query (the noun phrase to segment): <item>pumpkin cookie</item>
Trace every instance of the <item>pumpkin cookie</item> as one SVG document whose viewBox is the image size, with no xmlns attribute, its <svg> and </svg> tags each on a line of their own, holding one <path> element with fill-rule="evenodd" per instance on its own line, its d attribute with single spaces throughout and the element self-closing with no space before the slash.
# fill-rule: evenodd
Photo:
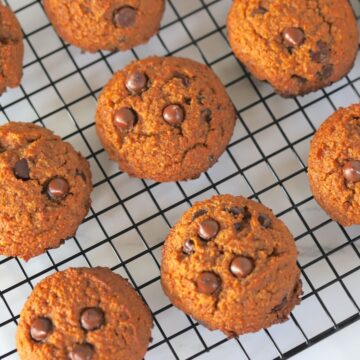
<svg viewBox="0 0 360 360">
<path fill-rule="evenodd" d="M 5 91 L 7 87 L 13 88 L 19 86 L 22 76 L 22 67 L 24 52 L 23 38 L 20 25 L 14 13 L 6 6 L 0 3 L 0 66 L 1 69 L 0 74 L 0 95 Z"/>
<path fill-rule="evenodd" d="M 150 339 L 152 323 L 151 313 L 148 308 L 126 280 L 106 268 L 76 268 L 57 273 L 48 277 L 36 286 L 26 303 L 21 313 L 17 334 L 17 347 L 20 359 L 25 360 L 46 360 L 50 359 L 63 360 L 112 360 L 116 359 L 141 360 L 146 352 Z"/>
<path fill-rule="evenodd" d="M 230 44 L 235 54 L 244 64 L 253 75 L 259 79 L 268 81 L 279 94 L 286 96 L 293 96 L 302 95 L 329 85 L 345 76 L 353 66 L 358 46 L 358 33 L 356 20 L 348 0 L 251 0 L 234 0 L 228 18 L 228 31 Z"/>
<path fill-rule="evenodd" d="M 161 279 L 164 291 L 174 305 L 193 317 L 210 329 L 219 329 L 229 336 L 233 336 L 256 331 L 286 320 L 290 312 L 300 301 L 301 290 L 300 271 L 296 264 L 297 252 L 294 240 L 287 228 L 269 209 L 260 204 L 242 197 L 236 197 L 229 195 L 221 195 L 198 203 L 186 212 L 171 231 L 165 242 L 161 270 Z"/>
<path fill-rule="evenodd" d="M 328 213 L 331 218 L 344 226 L 349 226 L 355 224 L 360 224 L 360 105 L 356 104 L 344 109 L 340 109 L 327 119 L 320 127 L 312 140 L 308 164 L 308 173 L 311 189 L 315 198 L 323 209 Z"/>
<path fill-rule="evenodd" d="M 57 247 L 66 239 L 74 235 L 78 227 L 89 210 L 90 204 L 90 193 L 92 189 L 90 168 L 88 162 L 67 143 L 63 142 L 60 138 L 47 129 L 28 123 L 18 123 L 12 122 L 0 127 L 0 254 L 7 256 L 18 256 L 26 260 L 42 253 L 48 249 Z"/>
<path fill-rule="evenodd" d="M 86 51 L 93 52 L 100 50 L 127 50 L 138 45 L 146 42 L 158 31 L 164 10 L 164 0 L 62 0 L 44 0 L 44 6 L 50 20 L 58 33 L 63 39 L 76 46 Z"/>
<path fill-rule="evenodd" d="M 231 137 L 235 122 L 235 111 L 226 90 L 212 70 L 206 66 L 189 59 L 170 57 L 151 57 L 131 64 L 115 75 L 105 88 L 99 98 L 96 122 L 98 134 L 111 159 L 117 162 L 122 170 L 133 176 L 150 179 L 161 182 L 183 180 L 195 178 L 212 166 L 224 151 Z"/>
</svg>

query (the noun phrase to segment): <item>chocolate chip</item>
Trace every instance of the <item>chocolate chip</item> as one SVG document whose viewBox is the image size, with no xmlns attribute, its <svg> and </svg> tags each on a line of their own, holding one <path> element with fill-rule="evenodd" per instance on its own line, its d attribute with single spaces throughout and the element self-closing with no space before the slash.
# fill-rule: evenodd
<svg viewBox="0 0 360 360">
<path fill-rule="evenodd" d="M 193 214 L 192 219 L 193 221 L 197 218 L 207 213 L 207 210 L 203 209 L 199 209 L 201 210 L 198 210 Z"/>
<path fill-rule="evenodd" d="M 173 76 L 175 77 L 173 78 L 177 78 L 181 80 L 183 84 L 184 87 L 189 87 L 190 83 L 190 81 L 189 77 L 182 73 L 178 72 L 174 72 Z"/>
<path fill-rule="evenodd" d="M 78 169 L 76 169 L 76 174 L 74 175 L 79 176 L 84 180 L 82 181 L 85 181 L 86 183 L 87 178 L 86 180 L 86 176 L 83 171 L 82 171 Z"/>
<path fill-rule="evenodd" d="M 192 254 L 194 251 L 195 250 L 194 247 L 195 244 L 193 240 L 189 239 L 190 240 L 186 240 L 183 246 L 183 253 L 187 254 L 188 255 Z"/>
<path fill-rule="evenodd" d="M 163 111 L 163 117 L 166 122 L 171 125 L 175 126 L 179 125 L 184 121 L 185 115 L 183 108 L 181 106 L 174 104 L 170 105 L 168 105 Z"/>
<path fill-rule="evenodd" d="M 126 107 L 123 107 L 115 112 L 114 117 L 114 124 L 122 131 L 130 129 L 134 127 L 137 121 L 137 116 L 134 110 L 131 109 Z"/>
<path fill-rule="evenodd" d="M 328 44 L 320 40 L 316 42 L 317 49 L 316 51 L 310 50 L 310 54 L 311 60 L 317 63 L 322 63 L 328 60 L 330 56 L 331 50 Z"/>
<path fill-rule="evenodd" d="M 262 15 L 263 15 L 269 11 L 265 8 L 261 6 L 260 7 L 252 11 L 251 16 Z"/>
<path fill-rule="evenodd" d="M 46 191 L 49 197 L 54 200 L 60 200 L 64 198 L 68 195 L 70 188 L 68 183 L 64 178 L 60 177 L 56 177 L 49 181 L 47 185 Z"/>
<path fill-rule="evenodd" d="M 30 331 L 31 338 L 36 341 L 41 342 L 39 341 L 44 341 L 48 336 L 51 331 L 52 331 L 53 327 L 52 323 L 50 319 L 43 317 L 39 317 L 41 318 L 38 318 L 31 324 Z"/>
<path fill-rule="evenodd" d="M 271 221 L 269 217 L 265 214 L 260 214 L 258 218 L 258 220 L 261 226 L 265 228 L 269 228 L 271 225 Z"/>
<path fill-rule="evenodd" d="M 245 227 L 245 223 L 243 222 L 237 222 L 239 223 L 235 223 L 234 226 L 236 231 L 238 232 L 242 231 Z"/>
<path fill-rule="evenodd" d="M 323 66 L 321 71 L 316 73 L 319 80 L 325 80 L 329 78 L 332 75 L 333 71 L 333 66 L 332 64 L 328 64 Z"/>
<path fill-rule="evenodd" d="M 113 22 L 116 27 L 125 28 L 132 26 L 135 22 L 137 14 L 137 10 L 129 6 L 125 6 L 118 9 L 114 12 L 113 21 Z"/>
<path fill-rule="evenodd" d="M 147 80 L 148 82 L 147 76 L 142 72 L 138 71 L 134 71 L 127 76 L 126 82 L 125 84 L 127 89 L 133 94 L 139 94 L 145 90 L 147 85 Z"/>
<path fill-rule="evenodd" d="M 29 180 L 30 178 L 30 171 L 27 160 L 25 159 L 21 159 L 16 162 L 14 167 L 13 170 L 15 177 L 22 180 Z"/>
<path fill-rule="evenodd" d="M 208 295 L 210 295 L 217 291 L 220 288 L 221 284 L 221 279 L 215 273 L 205 271 L 207 272 L 202 272 L 198 277 L 196 282 L 197 290 L 201 293 Z"/>
<path fill-rule="evenodd" d="M 360 180 L 360 161 L 354 160 L 352 160 L 345 163 L 343 169 L 343 175 L 346 180 L 350 182 L 359 182 Z"/>
<path fill-rule="evenodd" d="M 290 27 L 285 29 L 284 30 L 282 35 L 283 37 L 284 45 L 288 47 L 295 47 L 299 46 L 304 42 L 305 38 L 304 31 L 300 28 L 294 27 Z"/>
<path fill-rule="evenodd" d="M 232 274 L 236 277 L 240 279 L 247 277 L 253 270 L 254 269 L 254 265 L 253 260 L 243 256 L 236 256 L 232 261 L 230 265 L 230 270 Z"/>
<path fill-rule="evenodd" d="M 272 310 L 272 312 L 277 312 L 281 310 L 286 304 L 287 300 L 287 296 L 285 296 L 278 305 L 275 306 Z"/>
<path fill-rule="evenodd" d="M 236 216 L 234 217 L 241 215 L 239 214 L 245 215 L 245 209 L 243 207 L 237 206 L 233 206 L 235 207 L 232 207 L 228 209 L 226 209 L 231 215 Z"/>
<path fill-rule="evenodd" d="M 206 122 L 209 123 L 211 122 L 212 118 L 212 113 L 210 109 L 205 109 L 201 111 L 201 119 Z"/>
<path fill-rule="evenodd" d="M 292 79 L 298 82 L 301 86 L 305 84 L 308 80 L 305 78 L 301 76 L 297 75 L 296 76 L 295 74 L 291 76 L 291 80 Z"/>
<path fill-rule="evenodd" d="M 103 311 L 99 308 L 94 307 L 96 308 L 88 308 L 84 310 L 83 311 L 81 315 L 80 321 L 82 328 L 88 331 L 91 331 L 99 329 L 105 322 L 105 315 Z"/>
<path fill-rule="evenodd" d="M 218 222 L 213 219 L 206 219 L 199 224 L 198 233 L 199 237 L 203 240 L 208 241 L 215 237 L 218 233 L 220 228 Z"/>
<path fill-rule="evenodd" d="M 83 343 L 85 344 L 76 344 L 73 349 L 69 354 L 69 356 L 70 360 L 91 360 L 93 356 L 94 351 L 93 346 L 87 343 Z"/>
</svg>

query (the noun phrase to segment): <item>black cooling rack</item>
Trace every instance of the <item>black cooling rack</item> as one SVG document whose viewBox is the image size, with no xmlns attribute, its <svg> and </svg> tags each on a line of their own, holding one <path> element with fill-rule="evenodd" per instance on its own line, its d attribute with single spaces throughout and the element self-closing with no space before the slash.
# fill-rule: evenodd
<svg viewBox="0 0 360 360">
<path fill-rule="evenodd" d="M 26 52 L 22 87 L 10 91 L 0 98 L 0 124 L 10 121 L 31 121 L 52 129 L 82 152 L 91 163 L 94 179 L 93 205 L 75 237 L 62 246 L 26 263 L 19 259 L 0 257 L 0 359 L 16 359 L 15 333 L 21 307 L 35 284 L 47 275 L 71 266 L 107 266 L 128 279 L 149 305 L 154 315 L 153 341 L 146 356 L 146 360 L 195 359 L 286 359 L 360 319 L 360 260 L 360 227 L 344 228 L 331 221 L 316 204 L 308 189 L 306 174 L 306 165 L 309 142 L 320 123 L 337 108 L 360 100 L 360 60 L 346 78 L 326 89 L 302 98 L 283 100 L 267 85 L 252 78 L 234 57 L 227 43 L 225 21 L 231 0 L 169 0 L 160 31 L 149 43 L 125 53 L 100 52 L 95 54 L 84 54 L 59 39 L 44 14 L 41 1 L 27 0 L 7 0 L 7 4 L 16 12 L 24 32 Z M 267 204 L 288 225 L 295 236 L 300 253 L 299 259 L 305 291 L 302 304 L 295 309 L 288 322 L 256 333 L 229 340 L 218 332 L 211 332 L 173 307 L 161 292 L 159 267 L 163 241 L 169 228 L 192 203 L 218 193 L 241 194 Z M 113 73 L 131 61 L 153 54 L 190 57 L 210 65 L 224 82 L 238 112 L 238 119 L 234 135 L 226 152 L 215 166 L 196 181 L 169 184 L 161 184 L 129 178 L 108 160 L 95 135 L 94 118 L 97 94 Z M 360 14 L 360 2 L 354 0 L 352 3 L 358 19 Z"/>
</svg>

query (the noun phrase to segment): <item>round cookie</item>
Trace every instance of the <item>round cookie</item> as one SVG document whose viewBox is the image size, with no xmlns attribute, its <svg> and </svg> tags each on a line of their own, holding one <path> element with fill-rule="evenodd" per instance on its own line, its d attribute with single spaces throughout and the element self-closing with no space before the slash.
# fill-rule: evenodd
<svg viewBox="0 0 360 360">
<path fill-rule="evenodd" d="M 302 95 L 329 85 L 345 76 L 353 66 L 358 46 L 358 33 L 356 20 L 348 0 L 312 0 L 308 1 L 300 0 L 234 0 L 228 18 L 228 31 L 230 44 L 235 54 L 255 77 L 269 82 L 277 92 L 284 96 L 293 96 Z"/>
<path fill-rule="evenodd" d="M 66 239 L 74 235 L 78 227 L 89 210 L 90 204 L 90 193 L 92 189 L 90 168 L 88 162 L 68 143 L 64 142 L 50 131 L 30 123 L 20 123 L 12 122 L 0 127 L 0 254 L 7 256 L 18 256 L 26 260 L 42 253 L 48 249 L 57 247 Z"/>
<path fill-rule="evenodd" d="M 46 360 L 50 359 L 63 360 L 141 360 L 146 352 L 151 337 L 152 317 L 148 308 L 126 280 L 106 268 L 84 268 L 70 269 L 51 275 L 37 285 L 28 299 L 21 313 L 17 334 L 17 347 L 20 360 Z"/>
<path fill-rule="evenodd" d="M 68 42 L 86 51 L 93 52 L 100 50 L 127 50 L 138 45 L 146 42 L 158 31 L 165 6 L 164 0 L 77 0 L 44 0 L 45 11 L 59 35 Z"/>
<path fill-rule="evenodd" d="M 105 149 L 111 158 L 119 164 L 120 169 L 133 176 L 150 179 L 161 182 L 185 180 L 195 178 L 212 166 L 224 151 L 231 137 L 235 122 L 235 111 L 223 85 L 213 71 L 206 66 L 189 59 L 170 57 L 152 57 L 132 63 L 116 74 L 104 89 L 99 98 L 96 119 L 97 132 Z"/>
<path fill-rule="evenodd" d="M 344 226 L 349 226 L 355 224 L 360 225 L 360 105 L 356 104 L 344 109 L 342 108 L 337 111 L 324 122 L 317 131 L 312 141 L 308 161 L 308 175 L 311 189 L 315 199 L 331 218 Z"/>
<path fill-rule="evenodd" d="M 228 195 L 220 195 L 196 204 L 184 214 L 180 220 L 172 229 L 165 242 L 161 270 L 161 280 L 163 288 L 172 303 L 210 329 L 219 329 L 229 336 L 235 336 L 268 327 L 273 324 L 285 321 L 295 305 L 299 304 L 301 292 L 300 271 L 296 264 L 297 252 L 294 239 L 284 224 L 265 206 L 245 198 Z"/>
<path fill-rule="evenodd" d="M 7 87 L 13 88 L 19 86 L 22 76 L 22 66 L 24 53 L 24 49 L 22 31 L 19 23 L 14 13 L 10 9 L 10 8 L 0 3 L 0 66 L 1 70 L 0 75 L 0 95 L 5 91 Z"/>
</svg>

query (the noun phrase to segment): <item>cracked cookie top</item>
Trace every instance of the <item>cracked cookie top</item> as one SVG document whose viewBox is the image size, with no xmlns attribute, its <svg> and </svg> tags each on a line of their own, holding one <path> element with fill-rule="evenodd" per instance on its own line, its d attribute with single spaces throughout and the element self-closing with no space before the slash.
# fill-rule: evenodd
<svg viewBox="0 0 360 360">
<path fill-rule="evenodd" d="M 111 159 L 117 162 L 122 170 L 133 176 L 150 179 L 161 182 L 183 180 L 195 178 L 212 166 L 223 152 L 231 138 L 235 122 L 235 111 L 223 85 L 211 69 L 192 60 L 172 57 L 152 57 L 132 63 L 116 74 L 104 89 L 99 98 L 96 123 L 98 134 Z"/>
<path fill-rule="evenodd" d="M 360 105 L 356 104 L 346 108 L 341 108 L 328 118 L 320 127 L 312 140 L 308 164 L 308 173 L 311 189 L 315 198 L 321 206 L 329 215 L 334 220 L 345 226 L 349 226 L 355 224 L 360 224 Z"/>
<path fill-rule="evenodd" d="M 19 85 L 22 77 L 22 67 L 24 52 L 23 38 L 20 25 L 14 13 L 6 6 L 0 3 L 0 95 L 9 87 L 13 88 Z"/>
<path fill-rule="evenodd" d="M 57 247 L 66 239 L 74 235 L 77 228 L 89 210 L 90 202 L 90 193 L 92 188 L 90 168 L 88 162 L 68 143 L 64 142 L 50 131 L 30 123 L 20 123 L 12 122 L 0 127 L 0 254 L 7 256 L 18 256 L 27 260 L 51 248 Z"/>
<path fill-rule="evenodd" d="M 184 214 L 180 220 L 172 229 L 165 242 L 161 270 L 161 279 L 164 290 L 173 304 L 210 329 L 219 329 L 229 336 L 252 332 L 285 320 L 295 305 L 299 303 L 299 297 L 301 293 L 300 272 L 296 264 L 297 252 L 294 240 L 285 225 L 265 206 L 245 198 L 228 195 L 220 195 L 196 204 Z"/>
<path fill-rule="evenodd" d="M 63 360 L 107 360 L 111 359 L 142 360 L 146 351 L 150 340 L 152 321 L 151 312 L 127 281 L 118 275 L 105 268 L 98 268 L 91 269 L 85 268 L 70 269 L 51 275 L 39 283 L 35 288 L 26 303 L 21 313 L 17 334 L 17 346 L 20 359 L 25 360 L 46 360 L 50 359 Z"/>
<path fill-rule="evenodd" d="M 348 0 L 234 0 L 228 18 L 228 33 L 231 46 L 236 56 L 241 60 L 251 73 L 259 79 L 268 81 L 275 89 L 279 93 L 284 96 L 293 96 L 302 95 L 329 85 L 346 75 L 352 67 L 356 56 L 358 44 L 358 33 L 356 20 Z"/>
<path fill-rule="evenodd" d="M 146 42 L 158 31 L 164 10 L 164 0 L 53 0 L 44 0 L 44 7 L 49 18 L 58 33 L 63 39 L 76 46 L 86 51 L 93 52 L 100 50 L 127 50 L 138 45 Z"/>
</svg>

